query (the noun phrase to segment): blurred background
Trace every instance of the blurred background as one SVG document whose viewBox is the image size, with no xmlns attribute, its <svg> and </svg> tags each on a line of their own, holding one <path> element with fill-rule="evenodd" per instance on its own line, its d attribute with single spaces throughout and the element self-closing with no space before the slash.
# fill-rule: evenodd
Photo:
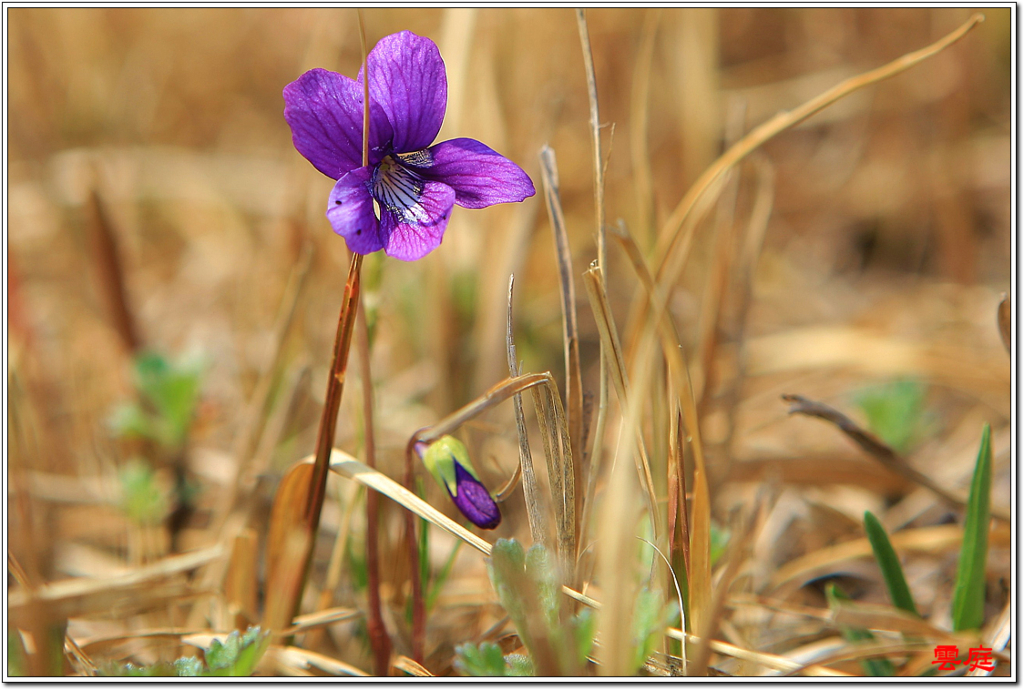
<svg viewBox="0 0 1024 690">
<path fill-rule="evenodd" d="M 8 379 L 10 395 L 11 552 L 32 577 L 102 576 L 168 553 L 207 546 L 217 540 L 217 510 L 246 466 L 256 504 L 268 501 L 284 468 L 312 452 L 348 262 L 345 245 L 323 217 L 332 184 L 295 151 L 283 115 L 282 87 L 315 66 L 354 76 L 362 59 L 355 9 L 7 9 L 8 19 Z M 1010 363 L 996 327 L 996 308 L 1011 279 L 1011 22 L 1008 8 L 753 8 L 588 10 L 607 163 L 607 223 L 623 223 L 652 264 L 657 232 L 697 176 L 734 141 L 779 111 L 791 109 L 841 81 L 940 39 L 978 10 L 986 20 L 952 48 L 892 79 L 854 94 L 766 144 L 739 169 L 716 212 L 700 227 L 670 308 L 695 365 L 717 513 L 743 502 L 765 474 L 780 472 L 791 514 L 774 526 L 791 546 L 771 555 L 775 565 L 844 534 L 865 507 L 880 509 L 910 491 L 822 422 L 787 417 L 779 393 L 800 393 L 868 418 L 856 401 L 881 386 L 912 385 L 921 421 L 906 447 L 920 469 L 953 486 L 967 486 L 983 420 L 995 429 L 996 505 L 1009 505 Z M 440 249 L 414 264 L 370 256 L 364 277 L 371 329 L 379 467 L 398 478 L 408 435 L 465 404 L 506 375 L 505 314 L 509 273 L 516 274 L 515 329 L 523 371 L 564 373 L 558 273 L 550 224 L 541 193 L 521 204 L 455 212 Z M 585 74 L 575 17 L 569 9 L 363 9 L 368 44 L 404 28 L 437 41 L 448 70 L 449 108 L 439 139 L 476 137 L 523 166 L 541 191 L 539 151 L 546 144 L 554 150 L 576 276 L 596 257 L 593 171 Z M 518 459 L 511 408 L 504 404 L 466 433 L 491 490 L 506 482 Z M 132 357 L 145 350 L 161 353 L 150 369 L 181 374 L 186 421 L 164 433 L 139 431 L 159 394 L 147 401 Z M 745 228 L 770 205 L 756 268 L 746 288 L 720 272 L 714 226 Z M 608 290 L 619 329 L 625 332 L 639 283 L 618 243 L 609 243 Z M 581 282 L 577 286 L 585 390 L 596 393 L 597 331 Z M 345 391 L 336 446 L 361 453 L 358 368 Z M 166 500 L 152 518 L 128 506 L 134 480 Z M 524 532 L 522 510 L 509 506 L 500 537 Z M 328 534 L 345 518 L 342 494 L 323 514 Z M 889 526 L 942 517 L 909 508 Z M 468 572 L 482 598 L 488 588 L 478 561 Z M 920 566 L 922 579 L 934 575 L 945 554 Z M 427 497 L 452 514 L 431 484 Z M 168 519 L 187 495 L 190 509 Z M 401 571 L 388 576 L 401 597 Z"/>
</svg>

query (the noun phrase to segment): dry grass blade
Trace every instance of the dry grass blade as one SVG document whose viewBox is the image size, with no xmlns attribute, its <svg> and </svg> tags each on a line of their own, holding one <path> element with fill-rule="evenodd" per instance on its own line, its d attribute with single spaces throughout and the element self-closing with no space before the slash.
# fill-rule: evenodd
<svg viewBox="0 0 1024 690">
<path fill-rule="evenodd" d="M 997 308 L 997 323 L 1001 339 L 1008 353 L 1012 352 L 1011 348 L 1012 314 L 1011 300 L 1005 292 Z"/>
<path fill-rule="evenodd" d="M 655 40 L 661 15 L 661 9 L 647 9 L 633 75 L 633 85 L 630 101 L 630 145 L 636 193 L 636 204 L 638 215 L 638 227 L 646 246 L 650 247 L 650 242 L 654 233 L 654 193 L 652 177 L 652 169 L 648 147 L 648 118 L 651 71 L 654 56 Z"/>
<path fill-rule="evenodd" d="M 713 652 L 765 667 L 774 671 L 789 672 L 799 672 L 812 676 L 845 677 L 851 675 L 818 665 L 805 666 L 784 657 L 769 653 L 744 649 L 735 645 L 713 639 L 709 646 Z M 692 644 L 700 644 L 702 638 L 670 627 L 666 632 L 667 636 L 682 642 L 688 642 Z"/>
<path fill-rule="evenodd" d="M 788 414 L 801 414 L 825 420 L 836 426 L 867 453 L 886 467 L 907 479 L 933 492 L 948 504 L 961 509 L 966 508 L 966 497 L 956 495 L 940 486 L 930 478 L 910 466 L 908 462 L 872 433 L 863 429 L 841 412 L 821 402 L 813 401 L 798 395 L 784 394 L 781 399 L 792 404 Z M 991 510 L 993 515 L 1006 521 L 1010 520 L 1009 512 L 994 506 Z"/>
<path fill-rule="evenodd" d="M 674 284 L 675 275 L 666 275 L 663 269 L 670 264 L 679 233 L 697 201 L 718 178 L 750 153 L 778 134 L 794 126 L 823 109 L 857 90 L 897 75 L 940 52 L 959 40 L 984 19 L 982 14 L 974 14 L 970 19 L 948 35 L 922 49 L 907 54 L 883 66 L 846 80 L 790 111 L 783 111 L 753 130 L 730 148 L 701 175 L 681 200 L 665 223 L 660 232 L 656 256 L 662 257 L 662 263 L 657 274 L 662 285 Z"/>
<path fill-rule="evenodd" d="M 100 286 L 112 318 L 114 326 L 127 353 L 137 352 L 142 346 L 137 324 L 130 305 L 121 258 L 117 245 L 116 230 L 113 226 L 109 211 L 98 190 L 93 188 L 87 200 L 90 235 L 94 260 L 98 268 Z"/>
<path fill-rule="evenodd" d="M 462 527 L 418 497 L 400 484 L 360 462 L 353 457 L 335 448 L 331 457 L 330 471 L 357 482 L 388 497 L 427 521 L 455 536 L 486 555 L 490 555 L 491 545 L 471 532 Z M 303 462 L 308 464 L 311 459 L 307 458 Z"/>
<path fill-rule="evenodd" d="M 307 509 L 314 467 L 311 463 L 301 462 L 292 466 L 284 475 L 275 494 L 270 519 L 266 547 L 266 569 L 268 576 L 264 609 L 264 627 L 275 632 L 290 626 L 292 618 L 298 613 L 296 607 L 303 583 L 304 559 L 301 552 L 295 550 L 312 537 L 308 534 Z"/>
<path fill-rule="evenodd" d="M 837 626 L 874 630 L 890 631 L 933 640 L 959 640 L 974 643 L 978 642 L 977 635 L 958 633 L 954 634 L 937 628 L 919 617 L 887 605 L 876 605 L 856 603 L 841 600 L 836 603 L 831 612 L 832 621 Z"/>
<path fill-rule="evenodd" d="M 221 622 L 221 627 L 243 629 L 256 620 L 258 602 L 258 561 L 259 549 L 256 531 L 247 527 L 234 539 L 224 584 L 224 597 L 228 615 Z"/>
<path fill-rule="evenodd" d="M 224 556 L 225 552 L 222 546 L 216 545 L 206 549 L 166 558 L 134 569 L 125 574 L 103 579 L 77 578 L 40 585 L 32 592 L 17 590 L 10 592 L 8 598 L 8 615 L 13 618 L 24 614 L 36 601 L 50 607 L 51 612 L 66 617 L 71 617 L 111 610 L 117 602 L 133 594 L 139 595 L 135 590 L 141 587 L 150 588 L 145 594 L 138 596 L 138 606 L 148 606 L 147 595 L 152 599 L 159 595 L 180 596 L 187 587 L 183 584 L 171 588 L 175 591 L 156 591 L 155 586 L 162 581 L 208 564 Z"/>
<path fill-rule="evenodd" d="M 549 385 L 532 388 L 547 463 L 552 502 L 554 506 L 556 540 L 562 576 L 566 581 L 575 583 L 575 569 L 579 526 L 576 520 L 576 494 L 574 465 L 561 402 L 554 384 L 551 380 Z"/>
<path fill-rule="evenodd" d="M 540 153 L 541 168 L 547 209 L 553 232 L 560 279 L 559 284 L 562 306 L 563 334 L 566 378 L 566 413 L 569 436 L 573 454 L 577 461 L 575 465 L 575 485 L 582 488 L 585 465 L 583 419 L 583 400 L 575 290 L 573 276 L 572 262 L 566 225 L 559 196 L 557 164 L 553 150 L 545 146 Z M 576 512 L 581 514 L 583 493 L 579 491 L 576 503 Z"/>
<path fill-rule="evenodd" d="M 434 675 L 421 665 L 408 657 L 404 656 L 400 656 L 395 659 L 392 665 L 394 669 L 406 673 L 411 676 L 418 677 L 434 677 Z"/>
<path fill-rule="evenodd" d="M 859 538 L 847 542 L 823 548 L 789 562 L 774 573 L 772 580 L 772 587 L 777 588 L 791 580 L 802 578 L 806 579 L 847 560 L 870 556 L 872 552 L 868 538 Z M 913 551 L 935 553 L 958 546 L 963 539 L 963 529 L 954 524 L 903 530 L 890 535 L 893 547 L 905 551 Z M 999 526 L 990 533 L 990 546 L 1007 546 L 1010 542 L 1010 529 L 1005 526 Z"/>
<path fill-rule="evenodd" d="M 270 658 L 267 663 L 274 663 L 284 670 L 304 671 L 311 667 L 335 676 L 351 676 L 362 677 L 370 675 L 355 667 L 327 656 L 293 646 L 273 647 L 269 648 L 266 656 Z M 309 675 L 304 673 L 300 675 Z"/>
<path fill-rule="evenodd" d="M 286 636 L 327 626 L 337 623 L 358 618 L 364 615 L 359 610 L 345 607 L 335 607 L 295 617 L 292 626 L 281 631 L 279 635 Z"/>
<path fill-rule="evenodd" d="M 531 535 L 534 543 L 548 544 L 548 534 L 544 516 L 544 508 L 533 465 L 521 395 L 517 393 L 513 397 L 513 405 L 519 443 L 520 459 L 524 493 Z M 519 376 L 520 372 L 513 335 L 513 321 L 512 312 L 514 277 L 510 274 L 508 292 L 508 309 L 506 335 L 509 372 L 510 377 Z"/>
<path fill-rule="evenodd" d="M 605 351 L 610 353 L 612 379 L 621 404 L 626 405 L 628 400 L 625 364 L 613 316 L 607 300 L 602 268 L 593 264 L 584 274 L 586 289 Z M 640 428 L 637 426 L 635 435 L 637 447 L 636 463 L 652 524 L 655 538 L 661 533 L 659 516 L 656 507 L 656 496 L 648 456 Z"/>
</svg>

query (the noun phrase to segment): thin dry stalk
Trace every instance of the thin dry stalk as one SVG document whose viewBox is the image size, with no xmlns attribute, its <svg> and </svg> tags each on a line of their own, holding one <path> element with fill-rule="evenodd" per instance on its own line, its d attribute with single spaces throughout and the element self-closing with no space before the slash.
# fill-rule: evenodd
<svg viewBox="0 0 1024 690">
<path fill-rule="evenodd" d="M 513 397 L 513 405 L 519 443 L 520 458 L 524 495 L 531 534 L 533 542 L 545 545 L 550 541 L 544 516 L 544 506 L 541 492 L 539 490 L 530 449 L 521 395 L 516 393 Z M 513 335 L 513 320 L 512 311 L 514 276 L 510 275 L 508 293 L 507 330 L 506 334 L 509 374 L 513 378 L 520 375 Z"/>
<path fill-rule="evenodd" d="M 730 589 L 747 557 L 754 535 L 756 523 L 760 516 L 763 503 L 762 495 L 759 495 L 750 513 L 743 519 L 739 529 L 734 531 L 734 535 L 731 540 L 730 551 L 725 571 L 719 582 L 710 610 L 701 633 L 702 640 L 697 646 L 692 659 L 689 675 L 696 676 L 703 676 L 707 674 L 707 667 L 711 652 L 710 645 L 711 639 L 718 631 L 726 606 L 726 600 Z"/>
<path fill-rule="evenodd" d="M 613 317 L 607 300 L 602 268 L 593 264 L 584 274 L 587 292 L 605 350 L 610 353 L 612 378 L 621 404 L 626 405 L 628 398 L 628 383 L 626 378 L 625 365 Z M 656 496 L 649 461 L 640 426 L 635 425 L 635 437 L 637 446 L 636 465 L 647 504 L 655 539 L 660 535 L 660 522 L 656 506 Z"/>
<path fill-rule="evenodd" d="M 781 399 L 792 404 L 788 414 L 800 414 L 825 420 L 836 426 L 868 454 L 887 468 L 908 480 L 931 491 L 948 504 L 959 509 L 966 508 L 966 497 L 957 495 L 943 488 L 930 478 L 913 468 L 906 460 L 873 434 L 859 426 L 841 412 L 823 403 L 810 400 L 802 396 L 786 394 Z M 1010 518 L 1009 512 L 1003 508 L 992 505 L 991 512 L 993 516 L 1008 522 Z"/>
<path fill-rule="evenodd" d="M 649 396 L 656 358 L 657 334 L 653 324 L 647 324 L 631 372 L 632 383 L 623 404 L 624 413 L 620 421 L 619 435 L 613 459 L 609 485 L 603 496 L 600 529 L 601 544 L 598 554 L 598 574 L 602 589 L 614 596 L 603 608 L 597 624 L 601 644 L 599 673 L 610 675 L 621 675 L 631 670 L 631 651 L 633 647 L 631 622 L 639 581 L 629 564 L 636 561 L 630 556 L 635 544 L 637 517 L 640 507 L 632 474 L 623 457 L 634 445 L 629 436 L 637 438 L 646 401 Z"/>
<path fill-rule="evenodd" d="M 668 465 L 668 478 L 669 496 L 668 500 L 669 542 L 669 549 L 673 566 L 677 570 L 682 566 L 688 578 L 690 570 L 690 536 L 687 501 L 685 462 L 685 441 L 683 434 L 682 414 L 678 407 L 672 416 L 671 441 Z M 670 391 L 669 398 L 674 401 L 675 395 Z"/>
<path fill-rule="evenodd" d="M 601 149 L 600 124 L 596 78 L 585 11 L 577 8 L 576 15 L 587 81 L 593 156 L 597 265 L 603 269 L 607 264 L 607 250 L 604 208 L 604 170 Z M 596 473 L 601 467 L 600 459 L 608 404 L 608 355 L 602 343 L 599 350 L 599 393 L 598 410 L 594 430 L 592 450 L 588 458 L 588 473 Z"/>
<path fill-rule="evenodd" d="M 516 394 L 521 393 L 534 387 L 543 385 L 551 387 L 555 398 L 559 398 L 556 384 L 550 372 L 525 374 L 504 379 L 480 396 L 449 415 L 436 424 L 416 432 L 410 439 L 410 444 L 420 441 L 429 445 L 444 436 L 452 433 L 465 423 L 497 404 Z"/>
<path fill-rule="evenodd" d="M 617 235 L 622 239 L 641 283 L 647 292 L 651 313 L 659 317 L 655 322 L 661 340 L 663 356 L 667 362 L 671 389 L 679 392 L 678 402 L 692 448 L 694 460 L 694 480 L 690 546 L 690 568 L 688 575 L 690 617 L 692 629 L 700 630 L 704 614 L 710 604 L 711 581 L 710 552 L 710 498 L 698 417 L 693 389 L 689 374 L 689 366 L 667 309 L 664 292 L 658 288 L 631 238 L 622 230 Z M 636 357 L 651 356 L 643 349 L 638 347 Z"/>
<path fill-rule="evenodd" d="M 583 400 L 575 290 L 571 256 L 567 231 L 559 194 L 557 164 L 553 150 L 546 146 L 540 152 L 541 169 L 547 209 L 553 232 L 560 278 L 559 286 L 562 304 L 563 336 L 566 378 L 566 408 L 569 436 L 573 453 L 576 458 L 574 481 L 576 486 L 582 487 L 587 456 L 583 451 L 585 443 L 583 427 Z M 583 492 L 578 492 L 575 508 L 577 515 L 582 513 Z"/>
<path fill-rule="evenodd" d="M 391 656 L 391 643 L 385 628 L 381 611 L 378 524 L 379 510 L 377 496 L 373 491 L 367 495 L 366 506 L 367 521 L 366 530 L 366 559 L 369 614 L 367 624 L 375 659 L 375 671 L 377 675 L 387 675 Z M 365 311 L 365 305 L 359 304 L 356 316 L 356 343 L 360 365 L 364 426 L 364 450 L 367 465 L 372 468 L 376 467 L 373 384 L 370 363 L 370 349 Z M 415 658 L 422 659 L 423 625 L 418 630 L 414 625 L 413 650 Z M 414 623 L 417 610 L 423 619 L 422 591 L 419 591 L 419 606 L 414 596 Z M 418 549 L 413 562 L 413 572 L 419 574 Z M 408 531 L 414 537 L 414 527 Z M 410 518 L 408 528 L 415 522 Z M 414 587 L 414 594 L 421 588 Z"/>
<path fill-rule="evenodd" d="M 783 111 L 756 128 L 731 147 L 702 174 L 680 201 L 659 232 L 657 256 L 663 257 L 657 275 L 662 286 L 674 284 L 677 272 L 681 267 L 674 258 L 675 250 L 684 222 L 693 209 L 698 198 L 703 195 L 715 180 L 750 153 L 773 137 L 790 128 L 857 90 L 892 77 L 937 54 L 959 40 L 985 18 L 982 14 L 974 14 L 970 19 L 948 35 L 922 49 L 907 54 L 883 66 L 848 79 L 790 111 Z"/>
<path fill-rule="evenodd" d="M 699 402 L 699 412 L 704 413 L 707 409 L 711 392 L 716 382 L 713 365 L 718 345 L 722 314 L 728 293 L 729 281 L 733 268 L 737 238 L 735 224 L 736 207 L 740 183 L 740 174 L 730 176 L 723 192 L 718 198 L 712 241 L 713 247 L 712 261 L 703 296 L 698 329 L 696 358 L 700 366 L 701 382 L 697 395 Z M 742 101 L 735 100 L 729 111 L 726 129 L 726 141 L 731 143 L 738 139 L 742 131 L 745 112 Z"/>
<path fill-rule="evenodd" d="M 656 35 L 661 16 L 661 8 L 647 9 L 642 31 L 640 44 L 633 74 L 633 84 L 630 102 L 630 145 L 632 156 L 632 167 L 637 200 L 638 225 L 644 244 L 649 247 L 654 236 L 654 194 L 651 162 L 648 147 L 648 129 L 649 93 Z"/>
</svg>

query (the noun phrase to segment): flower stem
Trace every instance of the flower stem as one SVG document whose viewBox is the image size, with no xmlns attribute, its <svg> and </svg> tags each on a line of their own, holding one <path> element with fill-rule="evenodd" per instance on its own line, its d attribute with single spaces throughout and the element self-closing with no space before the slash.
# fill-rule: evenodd
<svg viewBox="0 0 1024 690">
<path fill-rule="evenodd" d="M 349 271 L 341 307 L 330 372 L 317 439 L 316 454 L 307 514 L 307 523 L 314 532 L 318 525 L 325 494 L 329 460 L 334 441 L 337 419 L 347 368 L 347 364 L 353 332 L 353 324 L 359 303 L 361 269 L 363 256 L 353 252 L 350 262 Z"/>
<path fill-rule="evenodd" d="M 353 253 L 350 262 L 349 271 L 339 316 L 338 326 L 325 397 L 325 402 L 319 426 L 314 464 L 308 495 L 306 518 L 307 542 L 303 575 L 296 590 L 292 610 L 293 615 L 298 613 L 304 587 L 308 578 L 321 512 L 325 496 L 330 456 L 332 451 L 353 331 L 353 325 L 359 302 L 362 255 Z"/>
</svg>

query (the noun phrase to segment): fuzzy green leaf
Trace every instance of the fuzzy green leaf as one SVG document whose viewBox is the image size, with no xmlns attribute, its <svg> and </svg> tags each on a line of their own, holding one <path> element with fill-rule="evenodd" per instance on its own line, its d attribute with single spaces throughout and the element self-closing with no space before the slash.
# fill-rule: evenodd
<svg viewBox="0 0 1024 690">
<path fill-rule="evenodd" d="M 990 426 L 985 424 L 966 509 L 963 539 L 952 601 L 952 617 L 954 631 L 979 629 L 984 621 L 985 593 L 985 575 L 990 517 L 990 505 L 992 481 L 992 466 L 991 431 Z"/>
<path fill-rule="evenodd" d="M 506 661 L 499 646 L 485 641 L 478 646 L 471 643 L 459 645 L 455 647 L 456 657 L 454 663 L 455 669 L 464 675 L 482 677 L 506 675 Z"/>
</svg>

